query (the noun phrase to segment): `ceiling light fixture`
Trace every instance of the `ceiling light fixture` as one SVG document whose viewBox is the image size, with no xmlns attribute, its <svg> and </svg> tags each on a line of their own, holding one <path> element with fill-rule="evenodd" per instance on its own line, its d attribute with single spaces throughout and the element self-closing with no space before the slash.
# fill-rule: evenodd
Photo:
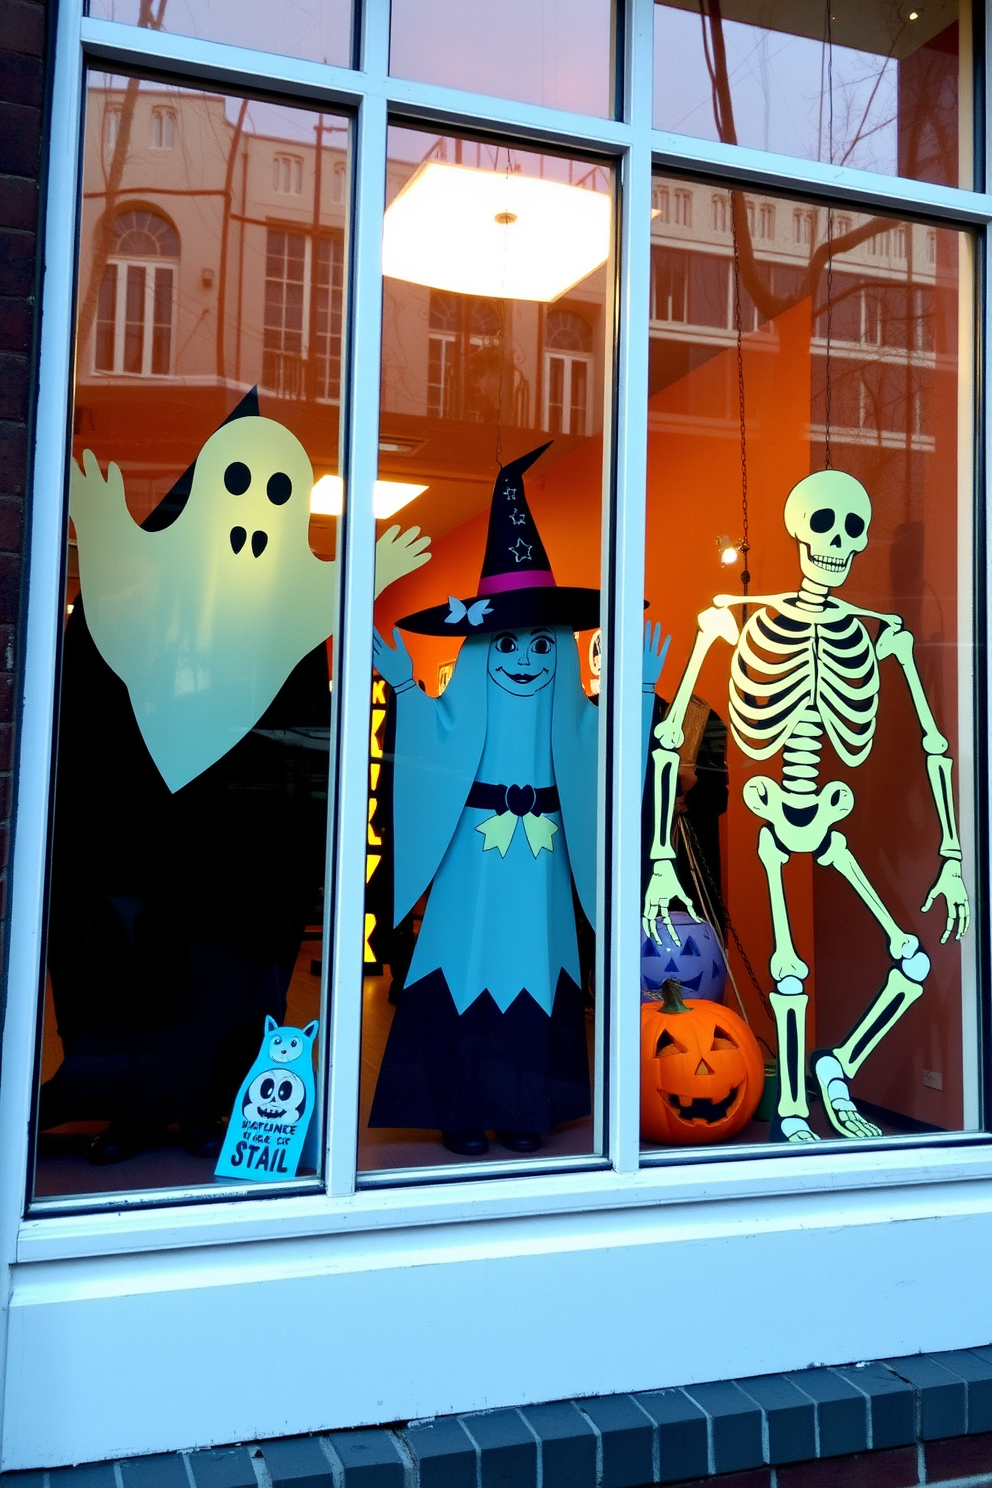
<svg viewBox="0 0 992 1488">
<path fill-rule="evenodd" d="M 545 179 L 430 161 L 421 166 L 385 212 L 383 235 L 383 272 L 387 276 L 438 289 L 493 298 L 551 302 L 607 261 L 610 239 L 610 195 Z"/>
<path fill-rule="evenodd" d="M 426 490 L 427 485 L 390 481 L 375 481 L 373 493 L 373 514 L 377 520 L 383 520 L 393 515 Z M 341 477 L 336 475 L 325 475 L 317 481 L 312 489 L 310 500 L 310 514 L 339 517 L 343 510 L 343 482 Z"/>
</svg>

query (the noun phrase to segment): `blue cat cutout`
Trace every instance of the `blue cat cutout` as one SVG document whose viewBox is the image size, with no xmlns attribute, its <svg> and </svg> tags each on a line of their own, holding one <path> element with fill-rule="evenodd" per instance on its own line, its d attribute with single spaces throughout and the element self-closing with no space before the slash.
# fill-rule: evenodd
<svg viewBox="0 0 992 1488">
<path fill-rule="evenodd" d="M 268 1182 L 295 1178 L 300 1165 L 316 1167 L 316 1123 L 312 1122 L 315 1103 L 315 1084 L 312 1050 L 319 1024 L 316 1019 L 302 1029 L 279 1025 L 268 1015 L 261 1047 L 238 1092 L 214 1176 L 246 1181 Z"/>
</svg>

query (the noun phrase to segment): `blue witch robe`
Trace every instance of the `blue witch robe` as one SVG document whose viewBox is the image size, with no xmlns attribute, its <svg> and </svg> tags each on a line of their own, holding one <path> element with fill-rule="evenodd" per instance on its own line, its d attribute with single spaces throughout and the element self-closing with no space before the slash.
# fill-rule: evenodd
<svg viewBox="0 0 992 1488">
<path fill-rule="evenodd" d="M 448 1130 L 519 1128 L 545 1132 L 559 1122 L 589 1113 L 588 1062 L 572 883 L 589 922 L 595 926 L 595 854 L 599 712 L 581 688 L 576 646 L 570 630 L 556 626 L 556 673 L 550 684 L 530 697 L 510 694 L 488 676 L 489 635 L 466 639 L 447 689 L 437 700 L 414 688 L 398 693 L 394 784 L 395 914 L 398 923 L 430 884 L 422 925 L 383 1061 L 369 1125 L 418 1126 Z M 530 787 L 547 803 L 552 787 L 558 798 L 537 820 L 524 816 L 505 819 L 492 844 L 493 806 L 470 804 L 470 792 L 478 785 Z"/>
</svg>

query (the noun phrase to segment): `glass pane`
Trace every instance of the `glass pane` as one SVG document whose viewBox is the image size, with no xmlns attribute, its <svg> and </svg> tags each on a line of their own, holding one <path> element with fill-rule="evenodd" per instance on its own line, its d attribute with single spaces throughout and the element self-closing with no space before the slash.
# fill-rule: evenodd
<svg viewBox="0 0 992 1488">
<path fill-rule="evenodd" d="M 320 1136 L 322 906 L 329 766 L 331 632 L 335 623 L 339 373 L 347 209 L 348 123 L 336 116 L 92 73 L 87 85 L 65 628 L 61 683 L 35 1185 L 36 1197 L 289 1179 L 316 1167 L 303 1135 Z M 288 155 L 301 164 L 287 191 L 274 179 L 273 160 Z"/>
<path fill-rule="evenodd" d="M 359 1168 L 364 1171 L 575 1156 L 599 1151 L 603 1006 L 594 981 L 599 710 L 589 648 L 599 611 L 604 408 L 608 406 L 608 272 L 612 184 L 609 170 L 581 161 L 393 128 L 389 134 L 378 513 L 382 538 L 412 524 L 431 537 L 430 559 L 379 597 L 374 615 L 378 634 L 373 679 Z M 544 356 L 555 322 L 570 324 L 581 352 Z M 580 362 L 584 373 L 567 388 L 562 373 Z"/>
<path fill-rule="evenodd" d="M 673 642 L 655 700 L 644 813 L 645 935 L 642 929 L 642 1137 L 650 1154 L 702 1144 L 855 1139 L 974 1128 L 978 1122 L 976 936 L 968 931 L 974 868 L 973 426 L 973 239 L 966 233 L 839 207 L 677 183 L 691 198 L 692 232 L 665 216 L 677 182 L 658 177 L 654 195 L 646 590 Z M 715 204 L 725 210 L 726 229 L 711 230 Z"/>
<path fill-rule="evenodd" d="M 612 0 L 506 0 L 495 6 L 488 0 L 392 0 L 390 71 L 396 76 L 602 117 L 613 115 L 613 63 L 614 29 Z"/>
<path fill-rule="evenodd" d="M 952 0 L 917 6 L 884 0 L 832 0 L 831 4 L 797 6 L 790 0 L 712 0 L 697 6 L 693 0 L 655 0 L 655 127 L 677 133 L 931 182 L 970 187 L 972 179 L 972 50 L 969 6 Z"/>
<path fill-rule="evenodd" d="M 191 37 L 347 67 L 351 65 L 351 0 L 296 0 L 275 9 L 263 0 L 89 0 L 88 13 L 93 18 L 113 21 Z"/>
</svg>

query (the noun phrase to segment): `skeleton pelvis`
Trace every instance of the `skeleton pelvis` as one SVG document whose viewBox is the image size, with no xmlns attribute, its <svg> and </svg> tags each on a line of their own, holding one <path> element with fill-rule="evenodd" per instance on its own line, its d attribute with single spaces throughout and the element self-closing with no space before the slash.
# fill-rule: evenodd
<svg viewBox="0 0 992 1488">
<path fill-rule="evenodd" d="M 854 793 L 846 783 L 839 781 L 828 782 L 815 794 L 800 796 L 784 791 L 780 783 L 766 776 L 757 776 L 748 780 L 743 787 L 743 799 L 750 811 L 770 824 L 782 848 L 789 853 L 814 851 L 825 839 L 835 824 L 849 815 L 855 803 Z"/>
</svg>

